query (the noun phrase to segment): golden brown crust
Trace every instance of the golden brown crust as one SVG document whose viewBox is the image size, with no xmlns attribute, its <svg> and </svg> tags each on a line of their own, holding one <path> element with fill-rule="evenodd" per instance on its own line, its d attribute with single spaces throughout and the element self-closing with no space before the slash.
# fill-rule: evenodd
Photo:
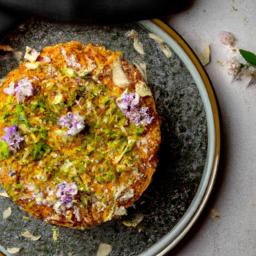
<svg viewBox="0 0 256 256">
<path fill-rule="evenodd" d="M 113 171 L 116 179 L 109 181 L 96 181 L 100 166 L 94 163 L 89 162 L 79 176 L 83 183 L 90 187 L 85 192 L 78 187 L 78 193 L 72 197 L 72 207 L 64 208 L 66 212 L 56 212 L 56 205 L 50 200 L 56 200 L 57 181 L 62 183 L 66 179 L 71 183 L 67 174 L 50 173 L 47 177 L 47 181 L 38 180 L 36 174 L 44 175 L 45 171 L 39 164 L 47 159 L 53 161 L 54 153 L 58 152 L 63 158 L 81 160 L 83 156 L 83 151 L 76 151 L 72 149 L 79 149 L 87 135 L 82 134 L 73 137 L 71 142 L 56 142 L 57 138 L 55 132 L 58 128 L 58 124 L 47 123 L 48 137 L 44 140 L 52 148 L 52 152 L 44 158 L 25 165 L 15 159 L 13 155 L 1 161 L 0 182 L 14 201 L 30 214 L 47 222 L 68 227 L 83 228 L 100 224 L 124 214 L 124 209 L 130 206 L 139 199 L 150 183 L 158 162 L 157 153 L 161 139 L 160 132 L 160 119 L 157 113 L 153 97 L 149 95 L 140 98 L 140 105 L 148 109 L 152 119 L 147 125 L 124 124 L 123 132 L 136 132 L 142 125 L 144 130 L 140 135 L 131 134 L 127 136 L 128 140 L 136 138 L 132 151 L 125 154 L 122 159 L 117 158 L 118 151 L 112 151 L 102 158 L 108 159 L 110 165 L 119 168 L 124 161 L 130 157 L 130 162 L 135 161 L 132 166 L 128 165 L 127 170 L 122 172 Z M 39 68 L 33 69 L 28 68 L 27 61 L 21 63 L 19 67 L 8 74 L 0 92 L 0 101 L 5 102 L 11 98 L 4 91 L 12 81 L 16 82 L 25 77 L 33 81 L 33 86 L 36 93 L 25 101 L 26 106 L 42 95 L 46 96 L 51 105 L 57 96 L 56 91 L 47 89 L 48 85 L 52 83 L 57 84 L 56 90 L 60 91 L 64 103 L 68 100 L 73 89 L 77 87 L 77 83 L 87 83 L 81 74 L 73 77 L 70 73 L 62 75 L 55 71 L 69 67 L 65 72 L 80 72 L 82 66 L 89 71 L 89 75 L 93 85 L 102 84 L 108 88 L 108 95 L 113 102 L 117 102 L 125 91 L 135 92 L 138 81 L 145 83 L 138 69 L 121 58 L 121 52 L 114 52 L 107 50 L 102 46 L 84 45 L 79 42 L 70 42 L 44 48 L 35 62 L 39 64 Z M 122 70 L 130 83 L 125 86 L 118 86 L 114 83 L 113 74 L 113 62 L 120 60 Z M 84 116 L 89 119 L 90 113 L 85 109 L 80 110 L 78 106 L 72 106 L 73 113 L 79 110 L 80 115 Z M 34 126 L 38 120 L 44 116 L 28 116 L 30 121 Z M 5 122 L 0 122 L 0 136 L 4 137 Z M 106 113 L 106 108 L 97 111 L 97 117 L 103 113 L 101 121 Z M 16 171 L 15 178 L 9 175 L 10 167 Z M 107 146 L 100 144 L 102 148 L 108 148 L 113 141 L 106 141 Z M 32 182 L 40 192 L 28 188 Z M 14 188 L 11 184 L 21 184 L 22 188 Z M 86 101 L 83 95 L 79 100 L 82 105 Z M 64 108 L 58 112 L 64 115 L 68 111 Z M 75 56 L 75 60 L 67 60 L 67 56 Z M 98 157 L 93 152 L 89 160 Z M 86 202 L 82 202 L 81 195 L 86 196 Z M 3 106 L 0 105 L 0 114 L 3 115 Z M 45 58 L 49 58 L 52 62 L 47 63 Z M 16 159 L 20 156 L 21 152 L 17 152 Z M 109 126 L 111 131 L 116 126 Z M 10 105 L 11 110 L 16 108 Z M 71 181 L 76 179 L 73 175 Z M 69 88 L 62 85 L 68 84 Z M 92 175 L 94 168 L 96 172 Z"/>
</svg>

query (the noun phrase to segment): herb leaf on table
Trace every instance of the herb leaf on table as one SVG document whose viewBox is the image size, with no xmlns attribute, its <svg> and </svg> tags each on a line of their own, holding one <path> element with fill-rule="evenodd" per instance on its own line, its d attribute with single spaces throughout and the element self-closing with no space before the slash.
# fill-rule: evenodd
<svg viewBox="0 0 256 256">
<path fill-rule="evenodd" d="M 242 57 L 246 60 L 248 64 L 255 66 L 256 66 L 256 55 L 253 53 L 249 51 L 241 49 L 239 49 L 239 51 Z"/>
</svg>

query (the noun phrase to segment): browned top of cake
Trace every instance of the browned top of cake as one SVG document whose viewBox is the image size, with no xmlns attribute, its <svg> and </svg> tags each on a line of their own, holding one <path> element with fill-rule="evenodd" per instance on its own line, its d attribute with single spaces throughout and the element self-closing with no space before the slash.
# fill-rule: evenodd
<svg viewBox="0 0 256 256">
<path fill-rule="evenodd" d="M 156 155 L 160 141 L 160 122 L 157 114 L 153 97 L 142 76 L 136 67 L 123 60 L 121 53 L 108 50 L 102 46 L 88 45 L 73 41 L 44 48 L 40 53 L 31 48 L 27 47 L 23 62 L 6 76 L 0 89 L 0 182 L 12 199 L 26 211 L 32 215 L 48 222 L 65 226 L 82 228 L 102 223 L 118 216 L 125 214 L 125 209 L 134 203 L 141 195 L 149 184 L 156 167 L 157 161 Z"/>
</svg>

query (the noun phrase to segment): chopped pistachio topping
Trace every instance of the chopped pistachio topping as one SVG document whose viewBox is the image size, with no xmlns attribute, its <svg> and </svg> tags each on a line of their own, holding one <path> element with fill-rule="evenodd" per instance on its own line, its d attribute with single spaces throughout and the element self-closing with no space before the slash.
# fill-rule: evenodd
<svg viewBox="0 0 256 256">
<path fill-rule="evenodd" d="M 80 44 L 75 47 L 73 42 L 45 48 L 40 53 L 31 48 L 27 48 L 25 62 L 21 63 L 19 68 L 5 78 L 0 89 L 0 159 L 1 166 L 0 181 L 4 188 L 15 202 L 22 202 L 25 210 L 33 215 L 34 210 L 45 210 L 40 212 L 46 221 L 53 223 L 64 223 L 69 226 L 78 225 L 84 226 L 89 225 L 85 217 L 89 214 L 99 215 L 102 222 L 126 214 L 125 203 L 130 202 L 137 196 L 135 189 L 129 190 L 137 181 L 145 182 L 148 160 L 144 153 L 148 149 L 146 145 L 141 146 L 140 141 L 145 138 L 156 115 L 150 89 L 144 84 L 143 79 L 136 68 L 122 60 L 120 53 L 108 51 L 104 48 L 89 45 L 88 49 Z M 34 241 L 40 239 L 40 235 L 36 237 L 27 230 L 20 235 Z M 53 234 L 53 239 L 57 240 L 57 234 Z M 157 146 L 150 154 L 151 157 L 156 150 Z M 122 188 L 117 192 L 116 187 Z M 87 50 L 86 54 L 81 52 Z"/>
</svg>

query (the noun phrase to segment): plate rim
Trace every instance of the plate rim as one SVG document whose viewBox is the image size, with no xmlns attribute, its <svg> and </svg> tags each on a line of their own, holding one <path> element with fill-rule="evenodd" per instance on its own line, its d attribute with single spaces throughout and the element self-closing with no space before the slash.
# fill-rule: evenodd
<svg viewBox="0 0 256 256">
<path fill-rule="evenodd" d="M 194 212 L 189 221 L 183 228 L 179 234 L 173 240 L 166 243 L 164 247 L 160 247 L 159 243 L 163 238 L 163 237 L 148 249 L 141 254 L 141 256 L 163 256 L 177 245 L 181 241 L 194 225 L 198 219 L 206 205 L 213 189 L 216 178 L 219 165 L 220 158 L 221 144 L 221 132 L 220 113 L 218 104 L 216 96 L 211 82 L 209 77 L 200 61 L 194 52 L 189 45 L 177 31 L 176 31 L 166 23 L 159 19 L 153 19 L 148 21 L 155 25 L 164 32 L 178 44 L 182 49 L 191 61 L 193 65 L 196 69 L 202 80 L 206 90 L 210 104 L 211 109 L 213 114 L 213 121 L 215 136 L 215 147 L 214 151 L 213 162 L 210 175 L 207 186 L 202 199 L 196 210 Z M 0 246 L 0 256 L 2 252 L 6 255 L 9 255 L 5 249 Z M 186 215 L 188 210 L 183 214 Z M 175 226 L 179 224 L 179 221 Z M 199 193 L 197 191 L 196 195 Z"/>
<path fill-rule="evenodd" d="M 189 59 L 196 70 L 202 81 L 208 97 L 212 114 L 212 118 L 214 131 L 214 152 L 212 158 L 212 163 L 209 175 L 208 180 L 204 181 L 202 176 L 200 183 L 200 185 L 205 182 L 207 182 L 202 198 L 194 210 L 189 208 L 193 205 L 193 200 L 189 207 L 183 216 L 191 214 L 190 218 L 183 226 L 179 232 L 174 239 L 169 238 L 168 242 L 168 234 L 170 235 L 171 231 L 154 244 L 145 251 L 140 254 L 140 256 L 163 256 L 172 249 L 182 240 L 195 224 L 205 207 L 213 189 L 216 179 L 220 160 L 221 144 L 221 130 L 220 113 L 216 95 L 211 81 L 205 69 L 197 56 L 189 45 L 178 32 L 161 19 L 151 19 L 153 20 L 141 21 L 140 23 L 150 22 L 161 30 L 168 35 L 171 39 L 175 41 L 178 46 L 182 49 Z M 180 219 L 173 229 L 177 226 L 182 226 Z M 200 194 L 199 188 L 194 197 L 194 198 Z M 208 120 L 207 122 L 207 128 L 208 126 Z M 203 100 L 201 94 L 200 96 Z M 164 241 L 164 237 L 166 241 Z"/>
</svg>

